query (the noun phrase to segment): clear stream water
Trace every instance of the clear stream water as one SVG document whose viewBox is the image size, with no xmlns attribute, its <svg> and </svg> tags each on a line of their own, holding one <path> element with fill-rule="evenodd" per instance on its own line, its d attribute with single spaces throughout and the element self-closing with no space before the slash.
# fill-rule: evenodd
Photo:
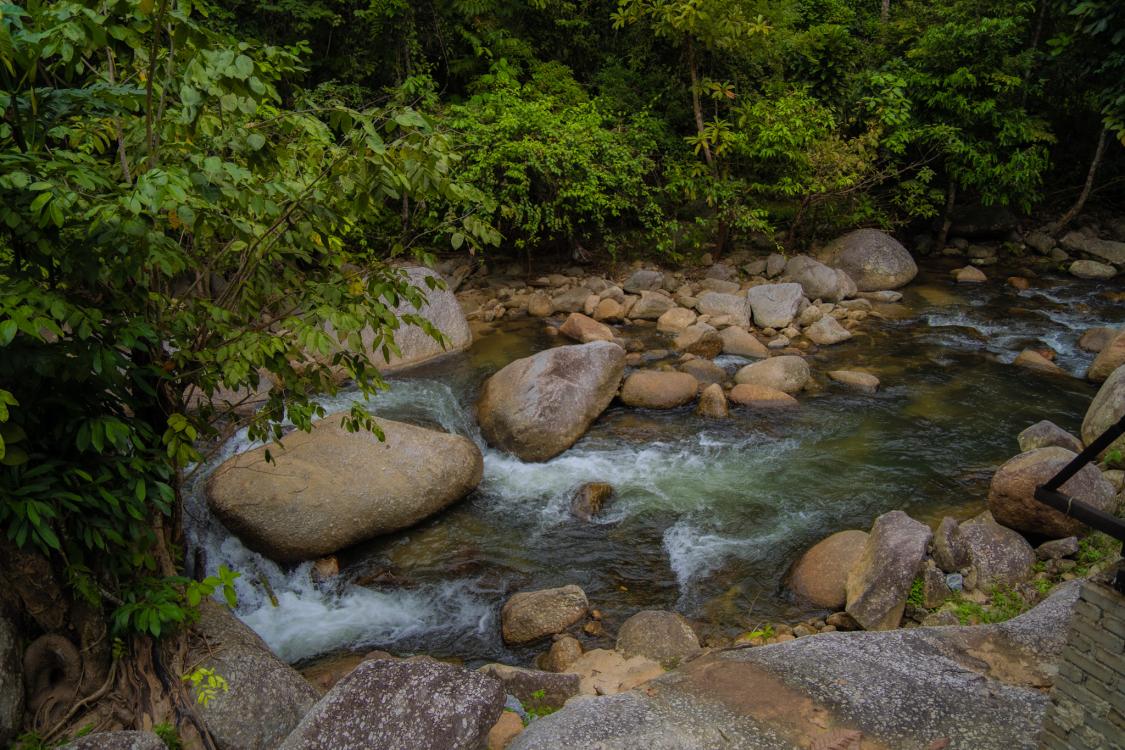
<svg viewBox="0 0 1125 750">
<path fill-rule="evenodd" d="M 284 658 L 296 664 L 341 652 L 380 649 L 458 657 L 472 664 L 491 659 L 525 664 L 536 650 L 508 650 L 499 637 L 498 611 L 505 598 L 516 590 L 578 583 L 613 633 L 624 619 L 641 608 L 671 608 L 702 621 L 716 633 L 734 634 L 764 621 L 797 620 L 816 611 L 786 596 L 783 575 L 803 550 L 830 533 L 849 528 L 867 529 L 876 515 L 898 508 L 933 524 L 947 513 L 963 519 L 982 510 L 992 470 L 1018 451 L 1015 437 L 1025 426 L 1047 418 L 1076 433 L 1095 388 L 1079 378 L 1041 375 L 1008 364 L 1024 346 L 1051 346 L 1064 370 L 1080 376 L 1093 358 L 1076 346 L 1080 332 L 1095 325 L 1125 325 L 1125 309 L 1093 284 L 1069 279 L 1038 279 L 1036 288 L 1021 293 L 998 281 L 977 287 L 957 286 L 937 271 L 920 275 L 898 305 L 879 306 L 892 319 L 865 322 L 860 335 L 810 358 L 816 384 L 797 411 L 779 414 L 739 414 L 724 422 L 701 419 L 689 407 L 664 413 L 611 406 L 573 448 L 547 463 L 527 464 L 484 444 L 474 423 L 473 404 L 482 381 L 506 363 L 560 342 L 546 337 L 538 320 L 511 321 L 478 338 L 471 350 L 401 376 L 368 407 L 379 415 L 443 428 L 474 439 L 484 452 L 484 481 L 471 497 L 416 527 L 339 554 L 344 574 L 328 588 L 312 583 L 308 564 L 286 570 L 246 549 L 208 514 L 197 490 L 211 468 L 249 445 L 241 434 L 229 441 L 189 488 L 190 532 L 212 571 L 222 562 L 241 571 L 239 615 Z M 569 498 L 578 486 L 589 481 L 610 482 L 617 492 L 605 515 L 588 524 L 568 515 Z M 876 395 L 857 394 L 827 381 L 826 371 L 855 367 L 877 374 L 883 386 Z M 661 336 L 648 327 L 634 332 L 658 346 Z M 357 396 L 348 394 L 326 404 L 332 412 Z M 745 362 L 725 356 L 717 361 L 732 371 Z"/>
</svg>

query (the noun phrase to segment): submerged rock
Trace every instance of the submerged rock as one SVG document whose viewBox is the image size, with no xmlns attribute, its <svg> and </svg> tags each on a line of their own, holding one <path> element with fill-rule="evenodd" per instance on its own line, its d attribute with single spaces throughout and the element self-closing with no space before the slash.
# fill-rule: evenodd
<svg viewBox="0 0 1125 750">
<path fill-rule="evenodd" d="M 917 274 L 917 267 L 912 257 L 903 245 L 886 233 L 873 229 L 860 229 L 847 233 L 825 246 L 822 256 L 828 265 L 844 270 L 855 283 L 859 292 L 868 292 L 896 289 L 909 283 Z"/>
<path fill-rule="evenodd" d="M 685 659 L 698 653 L 700 649 L 698 638 L 688 621 L 678 613 L 656 610 L 646 610 L 633 615 L 621 625 L 615 647 L 627 657 L 640 656 L 658 662 L 666 668 L 674 667 Z"/>
<path fill-rule="evenodd" d="M 929 527 L 909 517 L 905 512 L 895 510 L 877 518 L 866 541 L 862 554 L 851 568 L 847 580 L 847 610 L 866 630 L 884 630 L 898 627 L 912 583 L 924 557 L 932 535 Z"/>
<path fill-rule="evenodd" d="M 880 383 L 879 379 L 875 376 L 868 373 L 845 370 L 837 370 L 828 372 L 829 378 L 842 384 L 861 391 L 869 393 L 874 393 L 878 390 Z"/>
<path fill-rule="evenodd" d="M 589 521 L 600 513 L 605 504 L 611 499 L 614 493 L 614 488 L 610 484 L 598 482 L 590 482 L 582 485 L 571 499 L 570 508 L 571 514 L 584 521 Z"/>
<path fill-rule="evenodd" d="M 616 395 L 625 368 L 625 351 L 609 341 L 552 348 L 509 364 L 486 381 L 477 404 L 478 418 L 483 436 L 490 444 L 512 452 L 524 461 L 544 461 L 564 451 L 580 438 Z"/>
<path fill-rule="evenodd" d="M 384 419 L 375 420 L 386 437 L 384 442 L 368 431 L 349 432 L 342 426 L 346 413 L 322 418 L 310 431 L 287 434 L 282 445 L 274 444 L 233 457 L 217 469 L 207 483 L 207 504 L 226 526 L 250 547 L 276 561 L 293 562 L 314 559 L 374 537 L 411 526 L 466 496 L 481 482 L 484 461 L 475 443 L 463 437 Z M 274 463 L 267 463 L 265 453 L 269 450 Z"/>
<path fill-rule="evenodd" d="M 850 570 L 862 555 L 869 533 L 859 530 L 845 530 L 834 534 L 822 540 L 804 553 L 794 566 L 788 580 L 788 586 L 794 593 L 819 607 L 838 610 L 845 606 L 847 597 L 847 581 Z"/>
<path fill-rule="evenodd" d="M 579 586 L 569 585 L 563 587 L 516 593 L 510 597 L 501 609 L 501 624 L 504 641 L 510 644 L 528 643 L 553 634 L 560 633 L 578 622 L 587 614 L 588 602 L 585 594 Z"/>
<path fill-rule="evenodd" d="M 280 750 L 367 750 L 374 748 L 441 748 L 445 750 L 479 750 L 504 707 L 504 691 L 499 681 L 489 676 L 431 659 L 372 660 L 362 663 L 318 702 L 281 746 Z"/>
<path fill-rule="evenodd" d="M 1052 374 L 1065 374 L 1063 370 L 1057 365 L 1036 351 L 1025 349 L 1013 360 L 1013 365 L 1037 371 Z"/>
<path fill-rule="evenodd" d="M 274 655 L 264 642 L 225 607 L 209 599 L 200 606 L 200 618 L 194 627 L 186 662 L 196 667 L 212 669 L 226 680 L 229 689 L 216 693 L 207 704 L 195 706 L 220 750 L 275 750 L 316 703 L 320 695 L 304 677 Z"/>
</svg>

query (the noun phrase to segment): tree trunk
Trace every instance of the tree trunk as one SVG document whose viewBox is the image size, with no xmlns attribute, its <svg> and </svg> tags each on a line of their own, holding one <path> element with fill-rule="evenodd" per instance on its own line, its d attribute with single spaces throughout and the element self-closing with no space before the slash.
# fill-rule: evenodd
<svg viewBox="0 0 1125 750">
<path fill-rule="evenodd" d="M 951 180 L 947 188 L 946 201 L 943 216 L 941 229 L 935 243 L 935 249 L 939 252 L 944 248 L 953 222 L 953 212 L 956 199 L 957 187 L 955 181 Z"/>
<path fill-rule="evenodd" d="M 889 19 L 890 7 L 890 0 L 882 0 L 881 11 L 880 18 L 882 23 L 887 23 Z"/>
<path fill-rule="evenodd" d="M 715 167 L 711 151 L 704 134 L 705 129 L 700 97 L 698 77 L 693 43 L 689 38 L 687 48 L 693 109 L 698 135 L 700 139 L 706 163 L 714 173 Z"/>
<path fill-rule="evenodd" d="M 1094 156 L 1090 164 L 1084 185 L 1076 201 L 1051 227 L 1051 233 L 1057 235 L 1082 211 L 1092 189 L 1096 174 L 1104 155 L 1108 131 L 1104 125 L 1100 132 Z"/>
</svg>

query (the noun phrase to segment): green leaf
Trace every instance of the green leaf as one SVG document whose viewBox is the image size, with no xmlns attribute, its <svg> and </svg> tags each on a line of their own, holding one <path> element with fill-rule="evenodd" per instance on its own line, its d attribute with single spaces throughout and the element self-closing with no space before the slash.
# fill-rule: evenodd
<svg viewBox="0 0 1125 750">
<path fill-rule="evenodd" d="M 253 151 L 258 151 L 265 145 L 266 141 L 265 137 L 258 133 L 252 133 L 247 136 L 247 142 Z"/>
<path fill-rule="evenodd" d="M 14 338 L 18 330 L 18 325 L 15 320 L 9 319 L 0 323 L 0 346 L 7 346 Z"/>
</svg>

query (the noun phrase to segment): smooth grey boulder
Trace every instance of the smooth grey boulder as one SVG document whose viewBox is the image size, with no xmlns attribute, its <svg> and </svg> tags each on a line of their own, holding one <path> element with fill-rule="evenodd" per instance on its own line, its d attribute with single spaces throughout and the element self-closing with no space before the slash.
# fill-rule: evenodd
<svg viewBox="0 0 1125 750">
<path fill-rule="evenodd" d="M 638 269 L 621 285 L 625 292 L 637 294 L 643 291 L 652 291 L 662 288 L 664 280 L 662 272 L 646 269 Z"/>
<path fill-rule="evenodd" d="M 826 302 L 838 302 L 856 293 L 857 287 L 845 271 L 830 267 L 808 256 L 798 255 L 789 259 L 786 266 L 784 279 L 801 285 L 805 296 L 811 300 L 819 299 Z"/>
<path fill-rule="evenodd" d="M 1090 237 L 1078 231 L 1072 231 L 1064 235 L 1060 242 L 1063 247 L 1070 251 L 1086 253 L 1108 263 L 1118 266 L 1125 266 L 1125 242 L 1121 242 Z"/>
<path fill-rule="evenodd" d="M 95 732 L 74 740 L 66 745 L 62 746 L 62 750 L 167 750 L 167 746 L 159 736 L 151 732 L 126 730 L 126 731 Z"/>
<path fill-rule="evenodd" d="M 800 285 L 795 283 L 775 283 L 751 287 L 747 292 L 747 299 L 752 311 L 754 324 L 762 327 L 783 328 L 789 325 L 797 315 L 804 297 L 804 292 Z"/>
<path fill-rule="evenodd" d="M 1083 448 L 1081 441 L 1049 420 L 1042 420 L 1021 431 L 1018 436 L 1018 442 L 1021 452 L 1024 452 L 1038 448 L 1054 446 L 1060 447 L 1079 453 Z"/>
<path fill-rule="evenodd" d="M 883 630 L 895 628 L 900 623 L 911 586 L 925 556 L 932 534 L 928 526 L 911 518 L 904 511 L 895 510 L 879 516 L 873 525 L 860 556 L 850 569 L 847 581 L 847 603 L 845 611 L 867 630 Z"/>
<path fill-rule="evenodd" d="M 221 750 L 275 750 L 319 699 L 318 693 L 305 678 L 274 655 L 262 640 L 227 609 L 214 601 L 205 600 L 200 608 L 200 618 L 193 629 L 186 663 L 199 667 L 212 669 L 227 681 L 228 691 L 218 691 L 206 706 L 197 704 L 196 709 Z"/>
<path fill-rule="evenodd" d="M 625 621 L 618 632 L 616 648 L 627 657 L 640 656 L 658 662 L 666 668 L 671 668 L 701 651 L 698 637 L 688 621 L 678 613 L 659 610 L 645 610 L 635 614 Z"/>
<path fill-rule="evenodd" d="M 394 332 L 394 340 L 401 354 L 392 353 L 389 359 L 384 357 L 382 351 L 374 347 L 374 331 L 369 327 L 362 330 L 361 337 L 375 367 L 384 371 L 393 371 L 416 365 L 443 355 L 467 349 L 472 344 L 472 332 L 454 292 L 447 288 L 429 289 L 426 278 L 442 279 L 441 275 L 434 271 L 418 266 L 405 269 L 411 284 L 422 290 L 427 300 L 419 310 L 404 299 L 392 312 L 397 317 L 407 314 L 416 314 L 430 322 L 449 339 L 445 347 L 416 325 L 404 325 Z"/>
<path fill-rule="evenodd" d="M 1086 528 L 1082 523 L 1055 510 L 1035 499 L 1034 494 L 1036 487 L 1047 482 L 1075 457 L 1075 452 L 1057 447 L 1045 447 L 1019 454 L 1002 465 L 993 476 L 988 497 L 988 507 L 997 523 L 1024 533 L 1056 538 L 1082 534 Z M 1115 489 L 1094 465 L 1087 465 L 1061 487 L 1061 491 L 1099 510 L 1112 513 L 1115 503 Z"/>
<path fill-rule="evenodd" d="M 616 396 L 625 369 L 625 350 L 611 342 L 592 343 L 552 348 L 510 363 L 486 381 L 477 403 L 478 419 L 483 436 L 490 444 L 511 452 L 524 461 L 546 461 L 573 445 Z"/>
<path fill-rule="evenodd" d="M 551 309 L 556 312 L 564 312 L 571 313 L 584 311 L 586 300 L 591 294 L 590 290 L 583 286 L 578 286 L 560 293 L 551 298 L 550 303 Z"/>
<path fill-rule="evenodd" d="M 640 320 L 657 320 L 665 313 L 677 306 L 675 300 L 665 293 L 658 291 L 641 291 L 640 297 L 628 311 L 628 317 Z"/>
<path fill-rule="evenodd" d="M 975 577 L 973 581 L 974 587 L 987 591 L 994 586 L 1011 587 L 1030 578 L 1036 558 L 1033 548 L 1019 533 L 996 523 L 986 513 L 984 518 L 971 519 L 960 525 L 960 531 Z"/>
<path fill-rule="evenodd" d="M 25 692 L 22 671 L 22 656 L 19 637 L 15 628 L 9 620 L 0 615 L 0 747 L 6 747 L 19 733 L 24 711 Z"/>
<path fill-rule="evenodd" d="M 829 265 L 844 270 L 854 281 L 859 292 L 879 291 L 899 288 L 910 282 L 917 274 L 917 267 L 911 255 L 903 245 L 886 233 L 876 229 L 859 229 L 848 233 L 829 243 L 821 254 L 823 261 Z"/>
<path fill-rule="evenodd" d="M 699 296 L 697 306 L 700 313 L 713 316 L 729 316 L 731 325 L 747 328 L 750 324 L 751 308 L 746 297 L 740 294 L 713 292 L 705 292 Z"/>
<path fill-rule="evenodd" d="M 818 345 L 823 346 L 833 345 L 851 339 L 853 334 L 842 326 L 834 317 L 825 316 L 808 327 L 803 333 L 812 341 Z"/>
<path fill-rule="evenodd" d="M 559 750 L 563 748 L 596 748 L 600 750 L 782 750 L 874 747 L 901 750 L 965 749 L 980 750 L 1035 749 L 1056 666 L 1068 632 L 1068 621 L 1077 596 L 1077 584 L 1066 584 L 1029 612 L 1001 624 L 965 627 L 923 627 L 882 632 L 834 632 L 763 647 L 718 651 L 697 659 L 634 690 L 611 696 L 572 699 L 562 710 L 533 722 L 508 746 L 508 750 Z"/>
<path fill-rule="evenodd" d="M 318 702 L 280 746 L 280 750 L 416 750 L 424 748 L 447 750 L 479 750 L 503 709 L 506 697 L 500 682 L 492 677 L 431 659 L 389 660 L 374 659 L 361 663 Z"/>
<path fill-rule="evenodd" d="M 344 412 L 321 419 L 309 432 L 294 432 L 284 437 L 284 444 L 258 448 L 229 459 L 214 472 L 207 482 L 207 503 L 216 516 L 251 548 L 280 563 L 314 559 L 377 536 L 397 531 L 415 524 L 459 500 L 476 488 L 482 478 L 483 459 L 476 444 L 464 437 L 384 419 L 376 420 L 386 439 L 382 441 L 369 431 L 349 432 L 343 425 Z M 274 463 L 266 462 L 267 449 Z"/>
<path fill-rule="evenodd" d="M 1082 439 L 1088 444 L 1097 439 L 1104 431 L 1118 422 L 1125 414 L 1125 364 L 1116 368 L 1108 377 L 1102 385 L 1089 406 L 1084 418 L 1081 429 Z M 1125 435 L 1112 443 L 1103 454 L 1116 450 L 1125 455 Z"/>
</svg>

